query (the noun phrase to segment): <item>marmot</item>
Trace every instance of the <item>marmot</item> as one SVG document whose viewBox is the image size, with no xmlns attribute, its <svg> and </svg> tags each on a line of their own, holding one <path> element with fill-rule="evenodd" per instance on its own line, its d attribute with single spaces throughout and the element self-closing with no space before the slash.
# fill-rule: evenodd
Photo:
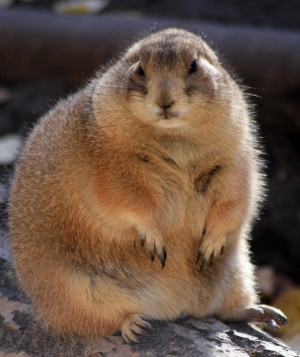
<svg viewBox="0 0 300 357">
<path fill-rule="evenodd" d="M 276 327 L 286 323 L 286 318 L 280 311 L 257 303 L 254 278 L 247 240 L 249 230 L 263 193 L 263 180 L 255 131 L 245 96 L 236 81 L 224 69 L 214 51 L 197 35 L 181 29 L 167 29 L 155 33 L 137 42 L 114 64 L 100 73 L 79 92 L 60 102 L 39 121 L 29 138 L 20 157 L 10 191 L 9 206 L 9 221 L 14 265 L 22 286 L 31 299 L 45 325 L 57 332 L 91 336 L 109 335 L 119 330 L 127 342 L 138 341 L 138 335 L 151 326 L 148 319 L 173 320 L 185 316 L 200 318 L 211 316 L 233 321 L 260 321 Z"/>
</svg>

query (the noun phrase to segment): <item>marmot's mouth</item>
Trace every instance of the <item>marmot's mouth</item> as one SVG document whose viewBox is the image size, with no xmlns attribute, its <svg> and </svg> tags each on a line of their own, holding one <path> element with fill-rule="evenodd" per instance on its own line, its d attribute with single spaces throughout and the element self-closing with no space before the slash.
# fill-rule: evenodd
<svg viewBox="0 0 300 357">
<path fill-rule="evenodd" d="M 166 120 L 175 118 L 179 116 L 178 112 L 174 111 L 172 111 L 169 109 L 166 109 L 162 110 L 159 114 L 159 115 L 161 118 Z"/>
</svg>

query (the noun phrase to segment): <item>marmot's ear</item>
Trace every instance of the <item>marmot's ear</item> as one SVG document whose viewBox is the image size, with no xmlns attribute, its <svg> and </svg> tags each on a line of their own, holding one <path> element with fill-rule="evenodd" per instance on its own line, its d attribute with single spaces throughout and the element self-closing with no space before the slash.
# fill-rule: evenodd
<svg viewBox="0 0 300 357">
<path fill-rule="evenodd" d="M 140 54 L 141 56 L 140 50 L 140 46 L 138 42 L 137 44 L 136 44 L 130 48 L 128 50 L 124 55 L 124 57 L 123 57 L 126 62 L 130 64 L 133 64 L 139 61 L 140 59 Z"/>
<path fill-rule="evenodd" d="M 213 65 L 218 66 L 220 65 L 217 55 L 206 42 L 203 41 L 201 37 L 201 45 L 203 49 L 201 52 L 203 53 L 202 55 L 202 57 L 205 52 L 205 59 Z"/>
</svg>

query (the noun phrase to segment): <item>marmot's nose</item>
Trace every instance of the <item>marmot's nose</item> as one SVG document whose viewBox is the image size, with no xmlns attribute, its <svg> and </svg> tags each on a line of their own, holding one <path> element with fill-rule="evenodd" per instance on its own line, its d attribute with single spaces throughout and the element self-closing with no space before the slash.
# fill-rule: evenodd
<svg viewBox="0 0 300 357">
<path fill-rule="evenodd" d="M 176 102 L 172 100 L 173 101 L 166 102 L 168 103 L 163 103 L 163 105 L 159 105 L 162 107 L 160 108 L 167 109 L 169 108 Z"/>
<path fill-rule="evenodd" d="M 174 100 L 160 100 L 162 101 L 157 101 L 157 105 L 163 109 L 167 109 L 171 107 L 175 102 Z"/>
</svg>

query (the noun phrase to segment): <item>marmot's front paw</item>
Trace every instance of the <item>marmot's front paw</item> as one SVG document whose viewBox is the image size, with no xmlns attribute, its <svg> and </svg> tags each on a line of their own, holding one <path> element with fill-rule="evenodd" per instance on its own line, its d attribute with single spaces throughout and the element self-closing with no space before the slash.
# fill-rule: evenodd
<svg viewBox="0 0 300 357">
<path fill-rule="evenodd" d="M 200 264 L 200 271 L 202 271 L 206 264 L 207 262 L 211 266 L 216 258 L 223 254 L 224 249 L 226 240 L 226 236 L 225 235 L 221 235 L 205 234 L 205 232 L 204 232 L 202 240 L 200 244 L 200 245 L 196 262 L 196 264 Z"/>
<path fill-rule="evenodd" d="M 160 234 L 153 232 L 148 232 L 146 233 L 139 233 L 139 237 L 141 242 L 142 247 L 146 246 L 145 247 L 151 258 L 151 261 L 154 261 L 156 255 L 158 256 L 161 262 L 162 266 L 162 268 L 164 268 L 167 255 L 166 248 L 165 248 L 163 240 Z"/>
</svg>

